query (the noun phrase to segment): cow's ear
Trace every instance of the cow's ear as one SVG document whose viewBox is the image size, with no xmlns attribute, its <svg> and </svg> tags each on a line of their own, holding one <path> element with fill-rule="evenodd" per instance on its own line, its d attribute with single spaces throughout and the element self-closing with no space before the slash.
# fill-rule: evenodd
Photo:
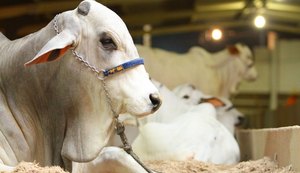
<svg viewBox="0 0 300 173">
<path fill-rule="evenodd" d="M 24 64 L 26 66 L 30 66 L 30 65 L 42 63 L 51 61 L 59 59 L 63 55 L 64 55 L 69 48 L 71 48 L 74 43 L 76 38 L 75 37 L 70 31 L 66 30 L 64 30 L 59 34 L 54 37 L 46 43 L 33 59 Z"/>
<path fill-rule="evenodd" d="M 225 103 L 221 100 L 215 97 L 210 97 L 212 98 L 203 98 L 201 99 L 201 103 L 209 103 L 213 105 L 215 107 L 221 107 L 225 106 Z"/>
<path fill-rule="evenodd" d="M 230 45 L 232 46 L 228 46 L 227 49 L 231 56 L 232 55 L 239 55 L 240 53 L 239 49 L 234 45 Z"/>
</svg>

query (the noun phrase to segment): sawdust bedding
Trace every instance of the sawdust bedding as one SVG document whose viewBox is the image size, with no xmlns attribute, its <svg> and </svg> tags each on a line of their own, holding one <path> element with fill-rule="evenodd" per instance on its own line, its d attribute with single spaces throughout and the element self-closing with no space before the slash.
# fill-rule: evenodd
<svg viewBox="0 0 300 173">
<path fill-rule="evenodd" d="M 291 166 L 285 167 L 280 167 L 273 161 L 268 158 L 264 158 L 258 160 L 243 162 L 238 163 L 240 164 L 228 166 L 222 165 L 218 165 L 207 163 L 196 161 L 158 161 L 148 162 L 145 164 L 152 169 L 159 172 L 166 173 L 296 173 L 296 171 L 293 171 Z M 67 173 L 59 167 L 40 167 L 34 163 L 29 163 L 23 162 L 18 165 L 13 173 Z"/>
<path fill-rule="evenodd" d="M 22 162 L 17 165 L 13 172 L 0 172 L 3 173 L 67 173 L 62 168 L 58 166 L 46 167 L 42 167 L 38 166 L 38 164 L 30 162 Z"/>
<path fill-rule="evenodd" d="M 264 158 L 262 159 L 252 161 L 242 162 L 241 162 L 235 165 L 227 166 L 229 165 L 218 165 L 207 163 L 196 161 L 159 161 L 151 162 L 147 163 L 148 166 L 154 170 L 164 173 L 296 173 L 296 171 L 293 171 L 291 166 L 279 168 L 277 163 L 268 158 Z"/>
</svg>

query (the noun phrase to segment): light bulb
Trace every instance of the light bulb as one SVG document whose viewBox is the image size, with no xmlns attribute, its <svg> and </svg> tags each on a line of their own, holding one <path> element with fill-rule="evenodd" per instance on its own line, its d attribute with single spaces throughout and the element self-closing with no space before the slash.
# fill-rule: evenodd
<svg viewBox="0 0 300 173">
<path fill-rule="evenodd" d="M 220 40 L 221 39 L 223 34 L 221 30 L 219 29 L 213 29 L 211 35 L 214 41 L 215 40 Z"/>
<path fill-rule="evenodd" d="M 258 28 L 263 28 L 265 26 L 266 22 L 265 18 L 263 16 L 259 15 L 255 17 L 254 22 L 255 26 Z"/>
</svg>

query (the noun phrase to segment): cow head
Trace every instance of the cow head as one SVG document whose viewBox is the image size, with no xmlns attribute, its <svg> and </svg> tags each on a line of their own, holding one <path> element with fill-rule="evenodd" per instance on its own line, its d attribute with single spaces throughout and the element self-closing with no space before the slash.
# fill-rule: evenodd
<svg viewBox="0 0 300 173">
<path fill-rule="evenodd" d="M 236 126 L 242 125 L 244 122 L 245 118 L 244 114 L 243 114 L 234 107 L 231 101 L 225 98 L 214 97 L 207 95 L 204 94 L 200 91 L 196 89 L 193 85 L 188 84 L 184 84 L 174 88 L 173 92 L 178 96 L 185 102 L 192 105 L 195 105 L 203 103 L 209 103 L 213 105 L 216 109 L 217 114 L 217 118 L 233 135 Z"/>
<path fill-rule="evenodd" d="M 222 74 L 224 75 L 225 82 L 226 80 L 227 85 L 224 85 L 228 87 L 229 88 L 222 88 L 223 92 L 228 91 L 232 94 L 238 93 L 237 92 L 238 87 L 242 80 L 250 81 L 254 81 L 257 77 L 257 71 L 254 65 L 254 58 L 250 49 L 245 45 L 239 43 L 231 46 L 227 46 L 226 53 L 229 58 L 227 58 L 227 63 L 226 68 L 222 69 L 225 70 Z M 229 93 L 224 95 L 225 97 L 229 97 Z M 226 74 L 225 71 L 229 71 Z M 229 77 L 228 73 L 230 73 Z"/>
<path fill-rule="evenodd" d="M 62 155 L 72 161 L 81 162 L 89 161 L 95 158 L 107 141 L 112 128 L 112 116 L 111 107 L 118 114 L 127 112 L 138 117 L 144 116 L 154 112 L 158 109 L 161 103 L 157 90 L 151 82 L 147 73 L 143 65 L 139 65 L 108 77 L 103 80 L 99 80 L 89 66 L 92 66 L 101 73 L 101 69 L 109 69 L 137 58 L 139 57 L 138 53 L 126 26 L 119 16 L 104 6 L 92 0 L 84 0 L 75 10 L 62 13 L 52 21 L 54 28 L 58 31 L 42 48 L 33 59 L 25 64 L 25 66 L 56 60 L 60 60 L 56 62 L 47 63 L 47 65 L 58 63 L 63 70 L 59 70 L 64 82 L 61 87 L 66 87 L 64 95 L 70 95 L 70 98 L 64 96 L 64 104 L 70 108 L 63 110 L 67 117 L 67 127 L 62 150 Z M 76 60 L 69 49 L 73 49 L 86 64 Z M 111 106 L 109 103 L 106 94 L 110 96 Z M 104 82 L 108 92 L 104 91 L 103 86 Z M 104 76 L 98 75 L 99 79 Z"/>
<path fill-rule="evenodd" d="M 238 66 L 239 70 L 240 75 L 241 73 L 242 78 L 248 81 L 252 81 L 256 80 L 257 76 L 257 71 L 254 65 L 255 65 L 254 57 L 249 47 L 243 44 L 239 43 L 232 46 L 228 46 L 227 49 L 230 55 L 232 55 L 233 58 L 237 57 L 240 61 L 241 66 Z"/>
<path fill-rule="evenodd" d="M 225 98 L 219 98 L 224 104 L 224 106 L 216 108 L 217 110 L 217 117 L 220 122 L 232 133 L 230 134 L 234 134 L 236 126 L 237 127 L 239 127 L 244 125 L 246 119 L 244 114 L 239 111 L 233 104 L 231 101 Z"/>
<path fill-rule="evenodd" d="M 198 90 L 196 90 L 196 87 L 190 84 L 183 84 L 178 86 L 173 89 L 173 92 L 186 103 L 191 105 L 195 105 L 199 104 L 200 99 L 204 97 L 204 94 Z"/>
</svg>

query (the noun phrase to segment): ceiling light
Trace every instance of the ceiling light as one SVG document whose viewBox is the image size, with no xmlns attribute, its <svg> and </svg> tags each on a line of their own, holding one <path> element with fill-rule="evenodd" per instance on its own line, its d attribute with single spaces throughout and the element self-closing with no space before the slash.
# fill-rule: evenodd
<svg viewBox="0 0 300 173">
<path fill-rule="evenodd" d="M 265 26 L 266 22 L 265 18 L 264 17 L 264 16 L 259 15 L 255 17 L 254 22 L 255 26 L 258 28 L 263 28 Z"/>
<path fill-rule="evenodd" d="M 213 29 L 211 33 L 211 36 L 213 40 L 217 40 L 216 41 L 221 39 L 223 34 L 221 30 L 219 29 Z"/>
</svg>

